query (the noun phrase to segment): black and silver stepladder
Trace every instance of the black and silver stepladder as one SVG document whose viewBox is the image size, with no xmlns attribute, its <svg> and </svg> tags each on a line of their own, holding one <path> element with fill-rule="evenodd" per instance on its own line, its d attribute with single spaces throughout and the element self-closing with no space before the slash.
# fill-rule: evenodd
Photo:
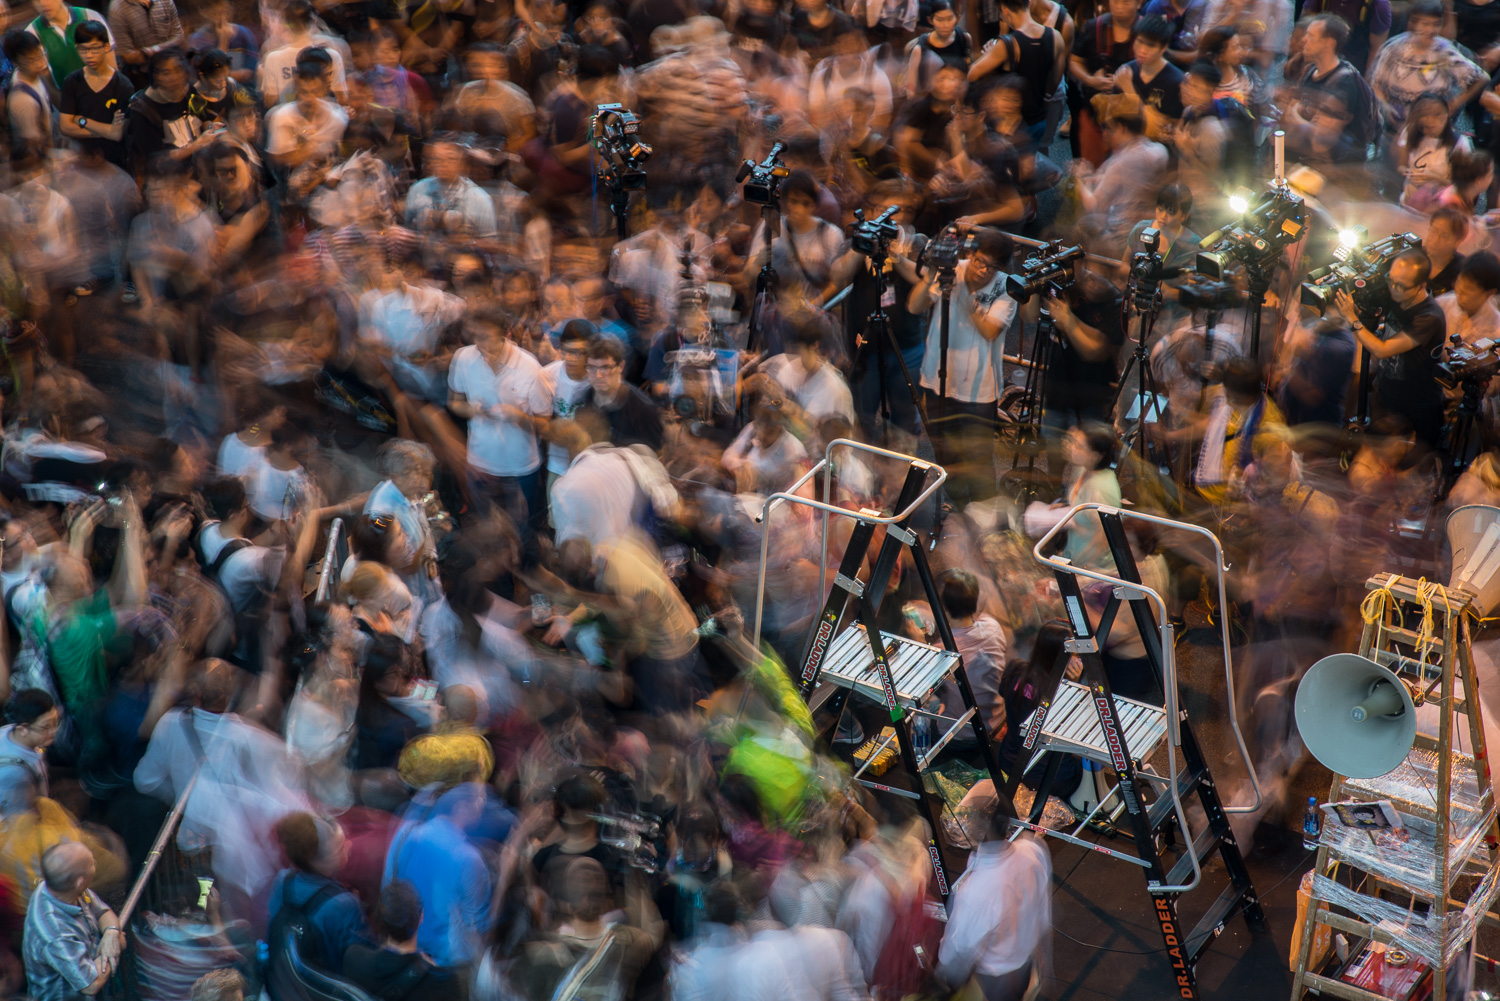
<svg viewBox="0 0 1500 1001">
<path fill-rule="evenodd" d="M 1175 980 L 1173 997 L 1199 998 L 1195 964 L 1232 918 L 1241 914 L 1252 931 L 1266 929 L 1265 919 L 1226 814 L 1255 812 L 1262 802 L 1259 784 L 1238 725 L 1230 651 L 1222 548 L 1216 536 L 1202 527 L 1098 504 L 1081 504 L 1037 543 L 1033 556 L 1055 573 L 1073 636 L 1048 678 L 1041 703 L 1025 724 L 1023 749 L 1006 786 L 1008 793 L 1041 754 L 1049 756 L 1030 817 L 1017 826 L 1073 843 L 1141 867 Z M 1225 807 L 1178 696 L 1172 629 L 1163 597 L 1142 582 L 1125 533 L 1125 517 L 1205 537 L 1212 543 L 1217 574 L 1229 721 L 1256 795 L 1251 806 Z M 1165 697 L 1165 707 L 1114 696 L 1104 670 L 1101 646 L 1123 605 L 1128 604 Z M 1041 826 L 1042 811 L 1064 754 L 1077 755 L 1113 770 L 1116 782 L 1088 817 L 1069 832 Z M 1118 572 L 1113 576 L 1042 554 L 1053 538 L 1082 516 L 1097 515 Z M 1201 885 L 1202 864 L 1218 853 L 1229 882 L 1189 931 L 1179 921 L 1179 898 Z M 1135 842 L 1136 854 L 1104 848 L 1081 838 L 1087 823 L 1110 803 L 1118 804 Z M 1078 578 L 1108 585 L 1112 591 L 1096 622 L 1091 620 Z M 1196 795 L 1207 823 L 1195 836 L 1190 830 L 1183 799 Z M 1155 773 L 1148 760 L 1165 743 L 1168 774 Z M 1070 655 L 1078 655 L 1084 667 L 1080 682 L 1065 680 Z M 1174 841 L 1181 853 L 1171 859 Z"/>
<path fill-rule="evenodd" d="M 829 443 L 825 457 L 791 487 L 766 499 L 762 515 L 762 553 L 754 635 L 759 646 L 772 510 L 781 503 L 808 506 L 823 513 L 823 568 L 827 566 L 827 526 L 830 515 L 856 520 L 830 591 L 823 576 L 820 591 L 828 595 L 793 677 L 811 709 L 840 714 L 851 691 L 863 694 L 886 706 L 894 733 L 853 775 L 854 780 L 873 790 L 916 800 L 922 807 L 932 833 L 927 847 L 939 892 L 946 901 L 951 889 L 949 860 L 943 848 L 940 801 L 927 788 L 922 775 L 941 749 L 966 725 L 974 731 L 991 779 L 999 789 L 1002 779 L 994 749 L 971 689 L 921 540 L 910 526 L 913 516 L 941 487 L 948 475 L 941 467 L 916 457 L 842 439 Z M 830 503 L 834 455 L 847 449 L 905 462 L 908 467 L 893 514 L 846 508 Z M 876 614 L 903 548 L 910 553 L 932 611 L 943 646 L 932 646 L 878 629 Z M 862 777 L 866 767 L 894 740 L 911 789 L 884 784 Z M 957 717 L 938 715 L 922 704 L 951 677 L 964 704 Z M 919 756 L 912 728 L 923 717 L 948 725 Z M 877 530 L 883 526 L 887 532 L 866 582 L 858 578 Z M 822 501 L 796 495 L 820 470 L 825 475 Z"/>
</svg>

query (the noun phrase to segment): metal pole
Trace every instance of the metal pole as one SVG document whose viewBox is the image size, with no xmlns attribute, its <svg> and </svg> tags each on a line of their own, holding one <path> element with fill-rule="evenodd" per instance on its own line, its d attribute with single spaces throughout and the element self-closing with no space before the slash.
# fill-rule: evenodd
<svg viewBox="0 0 1500 1001">
<path fill-rule="evenodd" d="M 119 913 L 120 928 L 123 930 L 144 891 L 145 885 L 152 875 L 159 860 L 168 838 L 172 836 L 175 826 L 183 814 L 188 800 L 201 774 L 202 765 L 194 773 L 174 807 L 164 822 L 126 901 Z"/>
</svg>

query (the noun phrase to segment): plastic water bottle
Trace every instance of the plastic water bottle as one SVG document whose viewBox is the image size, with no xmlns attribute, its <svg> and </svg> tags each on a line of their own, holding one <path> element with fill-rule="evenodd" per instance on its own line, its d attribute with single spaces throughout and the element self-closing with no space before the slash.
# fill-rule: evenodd
<svg viewBox="0 0 1500 1001">
<path fill-rule="evenodd" d="M 1321 830 L 1321 812 L 1318 808 L 1316 797 L 1309 797 L 1303 821 L 1303 848 L 1312 851 L 1317 849 Z"/>
</svg>

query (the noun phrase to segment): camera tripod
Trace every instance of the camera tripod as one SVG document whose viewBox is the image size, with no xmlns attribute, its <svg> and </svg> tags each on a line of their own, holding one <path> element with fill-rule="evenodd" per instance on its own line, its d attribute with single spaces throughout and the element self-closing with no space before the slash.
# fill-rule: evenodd
<svg viewBox="0 0 1500 1001">
<path fill-rule="evenodd" d="M 1134 307 L 1139 332 L 1133 351 L 1120 375 L 1118 387 L 1110 409 L 1118 421 L 1124 417 L 1118 413 L 1133 368 L 1136 375 L 1136 395 L 1138 414 L 1134 429 L 1125 435 L 1126 446 L 1121 456 L 1128 455 L 1132 447 L 1137 447 L 1142 463 L 1148 460 L 1149 448 L 1145 428 L 1149 413 L 1154 410 L 1160 413 L 1162 402 L 1158 384 L 1150 363 L 1149 344 L 1163 300 L 1160 282 L 1156 282 L 1149 299 L 1143 298 L 1136 281 L 1132 280 L 1127 287 L 1126 299 L 1122 305 L 1128 330 L 1129 311 Z"/>
<path fill-rule="evenodd" d="M 1467 466 L 1471 448 L 1477 451 L 1481 445 L 1475 432 L 1475 419 L 1480 414 L 1487 380 L 1465 377 L 1460 380 L 1461 396 L 1457 406 L 1452 409 L 1444 427 L 1444 436 L 1446 457 L 1434 498 L 1435 503 L 1445 499 Z"/>
<path fill-rule="evenodd" d="M 1044 447 L 1043 427 L 1049 390 L 1051 354 L 1056 340 L 1055 328 L 1045 296 L 1041 301 L 1030 353 L 1026 378 L 1023 389 L 1022 408 L 1016 419 L 1010 473 L 1022 472 L 1022 461 L 1024 456 L 1024 488 L 1027 499 L 1037 499 L 1036 478 L 1037 457 Z"/>
</svg>

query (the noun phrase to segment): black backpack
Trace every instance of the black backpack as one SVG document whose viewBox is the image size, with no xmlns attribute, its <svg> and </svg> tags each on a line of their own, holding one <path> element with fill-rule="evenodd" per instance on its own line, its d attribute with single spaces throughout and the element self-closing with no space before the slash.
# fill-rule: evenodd
<svg viewBox="0 0 1500 1001">
<path fill-rule="evenodd" d="M 359 996 L 358 989 L 338 981 L 318 961 L 327 957 L 328 945 L 314 922 L 319 912 L 344 890 L 334 881 L 326 881 L 304 901 L 296 904 L 291 894 L 296 875 L 288 875 L 284 883 L 282 905 L 271 922 L 266 938 L 267 948 L 264 977 L 267 990 L 273 1001 L 324 1001 L 341 993 L 340 988 L 354 992 L 348 999 Z"/>
<path fill-rule="evenodd" d="M 232 556 L 254 544 L 247 538 L 235 538 L 227 540 L 213 560 L 209 562 L 202 547 L 202 532 L 215 522 L 209 522 L 201 529 L 195 548 L 206 577 L 220 590 L 229 606 L 233 620 L 234 632 L 230 648 L 224 659 L 252 673 L 258 674 L 261 666 L 262 635 L 269 618 L 271 603 L 271 593 L 262 588 L 243 609 L 236 609 L 222 577 L 224 569 Z"/>
</svg>

